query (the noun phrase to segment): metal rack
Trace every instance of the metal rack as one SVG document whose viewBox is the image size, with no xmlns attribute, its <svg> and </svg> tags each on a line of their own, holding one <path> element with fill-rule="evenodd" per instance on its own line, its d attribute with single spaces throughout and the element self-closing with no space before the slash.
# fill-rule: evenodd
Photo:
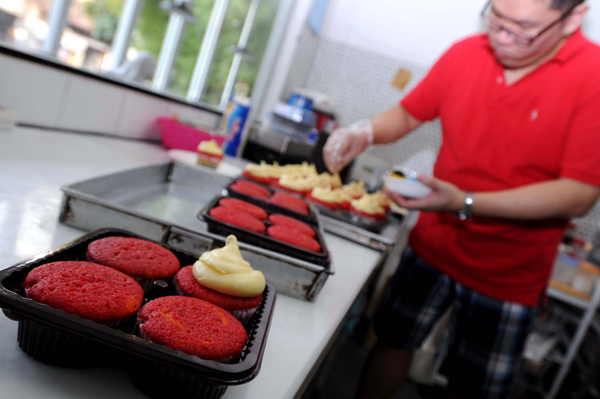
<svg viewBox="0 0 600 399">
<path fill-rule="evenodd" d="M 550 287 L 548 290 L 548 296 L 556 300 L 571 305 L 584 311 L 577 328 L 569 344 L 556 376 L 553 381 L 549 391 L 545 396 L 546 399 L 555 399 L 560 389 L 588 331 L 591 326 L 600 302 L 600 284 L 596 283 L 590 300 L 588 301 L 563 292 Z"/>
<path fill-rule="evenodd" d="M 555 350 L 550 354 L 547 360 L 560 365 L 556 374 L 548 391 L 545 390 L 541 382 L 534 384 L 529 384 L 528 389 L 537 394 L 545 399 L 554 399 L 556 398 L 569 371 L 574 362 L 584 340 L 590 328 L 595 328 L 600 334 L 600 324 L 593 319 L 600 304 L 600 281 L 595 286 L 590 300 L 588 301 L 553 288 L 549 287 L 547 292 L 549 297 L 555 300 L 575 307 L 583 311 L 582 317 L 572 316 L 579 319 L 576 330 L 571 338 L 562 337 L 562 342 L 566 341 L 564 346 L 567 350 L 562 354 Z M 432 375 L 432 382 L 437 385 L 442 386 L 447 386 L 447 378 L 439 373 L 439 368 L 445 353 L 442 353 L 437 362 Z"/>
</svg>

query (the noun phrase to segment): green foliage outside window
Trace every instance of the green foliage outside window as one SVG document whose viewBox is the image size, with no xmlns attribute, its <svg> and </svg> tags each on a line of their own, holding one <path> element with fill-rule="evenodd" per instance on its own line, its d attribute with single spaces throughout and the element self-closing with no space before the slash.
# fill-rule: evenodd
<svg viewBox="0 0 600 399">
<path fill-rule="evenodd" d="M 214 56 L 207 88 L 202 98 L 203 102 L 214 105 L 219 104 L 234 55 L 229 48 L 237 45 L 251 0 L 231 0 L 221 32 L 217 49 Z M 168 91 L 181 97 L 186 95 L 203 39 L 212 11 L 214 0 L 192 0 L 192 11 L 196 19 L 196 23 L 187 25 L 175 64 L 172 71 Z M 265 49 L 277 8 L 277 0 L 263 0 L 258 10 L 246 49 L 253 55 L 254 59 L 246 58 L 242 61 L 236 82 L 243 82 L 252 87 Z M 160 8 L 160 0 L 145 0 L 142 10 L 132 37 L 131 46 L 136 49 L 149 51 L 158 60 L 169 17 L 167 13 Z M 107 21 L 118 21 L 124 0 L 95 0 L 87 3 L 85 10 L 95 23 L 95 34 L 101 41 L 110 42 L 114 33 L 114 27 L 111 34 Z"/>
</svg>

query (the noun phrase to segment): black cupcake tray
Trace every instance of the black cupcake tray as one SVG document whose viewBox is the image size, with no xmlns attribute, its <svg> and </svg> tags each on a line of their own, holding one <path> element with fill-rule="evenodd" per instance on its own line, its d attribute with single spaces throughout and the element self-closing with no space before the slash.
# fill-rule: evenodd
<svg viewBox="0 0 600 399">
<path fill-rule="evenodd" d="M 210 216 L 209 212 L 212 208 L 217 207 L 220 200 L 227 197 L 221 196 L 217 196 L 199 213 L 198 217 L 206 223 L 209 232 L 223 236 L 233 234 L 241 241 L 255 246 L 273 251 L 318 265 L 327 266 L 330 264 L 330 256 L 320 228 L 315 225 L 316 236 L 315 238 L 321 246 L 321 252 L 313 252 L 272 238 L 265 233 L 261 234 L 250 231 L 221 221 Z M 269 215 L 273 213 L 280 213 L 256 203 L 254 204 L 264 209 Z M 270 226 L 269 220 L 263 221 L 268 228 Z"/>
<path fill-rule="evenodd" d="M 51 262 L 73 260 L 86 260 L 87 245 L 97 239 L 112 236 L 144 238 L 123 230 L 113 229 L 99 229 L 55 249 L 34 256 L 0 272 L 0 306 L 7 317 L 19 322 L 18 341 L 22 350 L 35 359 L 46 363 L 68 367 L 84 367 L 106 365 L 123 365 L 127 370 L 135 386 L 151 398 L 220 398 L 229 385 L 244 384 L 254 379 L 259 372 L 265 348 L 275 302 L 276 294 L 274 286 L 268 282 L 260 305 L 252 319 L 245 326 L 248 336 L 248 340 L 239 358 L 233 363 L 227 364 L 203 359 L 139 338 L 134 317 L 115 328 L 93 322 L 37 302 L 26 297 L 23 286 L 27 274 L 36 267 Z M 144 303 L 161 296 L 174 295 L 173 286 L 170 282 L 157 284 L 145 295 Z M 169 248 L 177 257 L 183 267 L 195 263 L 197 257 Z"/>
<path fill-rule="evenodd" d="M 270 213 L 277 213 L 292 217 L 311 224 L 318 224 L 318 216 L 312 203 L 298 196 L 296 197 L 301 199 L 307 203 L 309 210 L 309 215 L 305 215 L 271 203 L 239 192 L 230 187 L 239 180 L 244 180 L 260 186 L 268 190 L 273 194 L 279 192 L 291 195 L 295 195 L 283 190 L 274 189 L 270 186 L 266 186 L 253 180 L 243 179 L 237 179 L 226 186 L 225 191 L 228 196 L 249 202 L 261 207 Z"/>
</svg>

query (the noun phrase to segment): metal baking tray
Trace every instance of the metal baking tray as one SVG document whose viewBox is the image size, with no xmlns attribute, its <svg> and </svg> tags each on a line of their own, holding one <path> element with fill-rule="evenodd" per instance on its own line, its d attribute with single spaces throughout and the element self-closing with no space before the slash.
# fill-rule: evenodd
<svg viewBox="0 0 600 399">
<path fill-rule="evenodd" d="M 176 163 L 167 162 L 159 164 L 141 167 L 72 184 L 61 187 L 64 194 L 59 218 L 62 223 L 88 231 L 106 227 L 121 228 L 150 239 L 199 256 L 204 252 L 224 245 L 224 238 L 208 232 L 206 224 L 197 218 L 198 213 L 232 181 L 228 178 L 208 170 Z M 239 244 L 244 257 L 253 267 L 263 272 L 268 280 L 276 286 L 278 293 L 306 300 L 315 299 L 329 275 L 333 274 L 333 267 L 319 265 L 244 243 Z"/>
<path fill-rule="evenodd" d="M 240 241 L 245 242 L 263 248 L 288 255 L 312 263 L 325 266 L 330 264 L 330 256 L 320 228 L 315 229 L 316 234 L 315 238 L 321 247 L 321 252 L 316 252 L 310 251 L 275 239 L 267 235 L 267 233 L 261 234 L 246 230 L 237 226 L 223 222 L 210 216 L 210 210 L 219 205 L 219 201 L 225 197 L 219 196 L 212 200 L 203 210 L 198 216 L 208 224 L 208 231 L 224 236 L 231 234 L 236 235 Z M 267 220 L 263 222 L 268 228 L 271 224 Z M 270 216 L 273 212 L 263 208 Z"/>
<path fill-rule="evenodd" d="M 70 367 L 92 366 L 105 363 L 125 365 L 135 385 L 152 398 L 186 397 L 207 398 L 217 398 L 223 394 L 227 386 L 246 383 L 254 379 L 259 372 L 266 344 L 276 296 L 274 287 L 268 282 L 262 301 L 252 319 L 245 326 L 248 336 L 248 341 L 238 360 L 227 364 L 203 359 L 139 338 L 134 318 L 118 328 L 112 328 L 51 307 L 26 297 L 23 287 L 23 282 L 28 273 L 35 268 L 47 263 L 70 260 L 86 260 L 86 251 L 89 243 L 98 239 L 112 236 L 141 237 L 126 231 L 114 229 L 101 229 L 87 234 L 76 240 L 23 261 L 0 272 L 0 306 L 8 317 L 19 322 L 18 344 L 27 354 L 42 362 Z M 177 257 L 182 265 L 196 260 L 192 255 L 169 248 Z M 174 295 L 174 288 L 169 284 L 169 290 L 161 290 L 162 294 L 152 295 L 152 291 L 145 296 L 144 303 L 159 296 Z M 140 367 L 147 368 L 149 372 L 139 373 Z M 103 352 L 111 356 L 102 356 Z"/>
</svg>

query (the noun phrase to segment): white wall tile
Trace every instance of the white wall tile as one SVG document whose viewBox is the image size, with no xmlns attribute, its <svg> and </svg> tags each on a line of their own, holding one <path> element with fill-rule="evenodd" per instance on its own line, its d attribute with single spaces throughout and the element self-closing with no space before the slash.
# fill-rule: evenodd
<svg viewBox="0 0 600 399">
<path fill-rule="evenodd" d="M 0 55 L 0 106 L 5 106 L 13 109 L 16 113 L 17 122 L 52 127 L 56 126 L 60 103 L 67 78 L 65 74 L 46 66 L 36 64 L 5 55 Z"/>
<path fill-rule="evenodd" d="M 114 134 L 121 113 L 126 90 L 113 85 L 77 76 L 69 76 L 59 115 L 58 124 L 59 128 L 91 132 Z"/>
<path fill-rule="evenodd" d="M 149 139 L 158 140 L 160 136 L 158 121 L 158 117 L 167 115 L 168 102 L 159 98 L 134 92 L 130 92 L 126 94 L 124 102 L 123 111 L 118 122 L 115 135 L 139 139 Z"/>
<path fill-rule="evenodd" d="M 171 116 L 176 113 L 180 118 L 188 120 L 196 124 L 209 127 L 210 128 L 217 128 L 220 121 L 221 116 L 208 111 L 204 111 L 194 107 L 188 106 L 181 104 L 171 103 L 167 108 L 167 116 Z"/>
</svg>

